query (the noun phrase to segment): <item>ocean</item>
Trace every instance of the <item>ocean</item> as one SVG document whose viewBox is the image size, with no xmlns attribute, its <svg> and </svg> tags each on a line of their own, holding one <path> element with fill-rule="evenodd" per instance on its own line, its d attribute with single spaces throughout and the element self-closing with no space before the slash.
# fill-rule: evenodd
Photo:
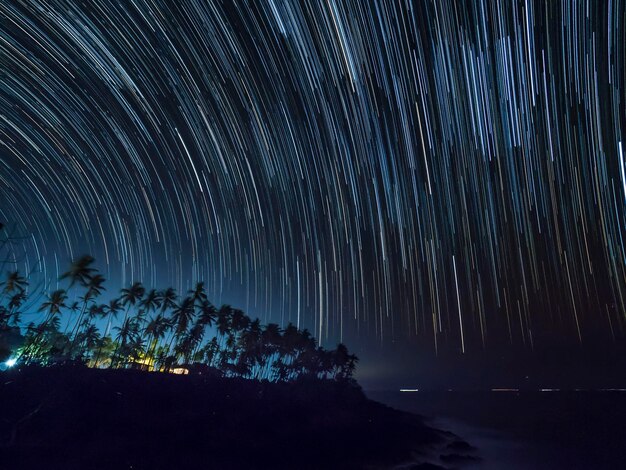
<svg viewBox="0 0 626 470">
<path fill-rule="evenodd" d="M 541 391 L 443 391 L 439 392 L 427 391 L 408 392 L 392 391 L 365 392 L 368 397 L 398 409 L 422 415 L 432 426 L 453 432 L 478 449 L 476 454 L 482 459 L 468 467 L 479 469 L 626 469 L 626 391 L 561 391 L 545 390 Z"/>
</svg>

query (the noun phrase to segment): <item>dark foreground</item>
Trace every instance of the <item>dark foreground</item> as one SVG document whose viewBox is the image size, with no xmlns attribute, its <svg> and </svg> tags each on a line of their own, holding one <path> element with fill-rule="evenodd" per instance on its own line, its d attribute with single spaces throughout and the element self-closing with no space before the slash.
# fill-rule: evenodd
<svg viewBox="0 0 626 470">
<path fill-rule="evenodd" d="M 417 416 L 395 410 L 367 399 L 357 386 L 329 381 L 301 381 L 297 383 L 264 383 L 246 380 L 173 375 L 125 370 L 97 370 L 80 367 L 49 367 L 6 371 L 0 374 L 0 469 L 35 468 L 58 469 L 209 469 L 254 468 L 325 469 L 389 468 L 398 463 L 419 459 L 429 452 L 454 454 L 454 450 L 464 446 L 449 434 L 426 426 Z"/>
<path fill-rule="evenodd" d="M 478 447 L 484 459 L 476 469 L 539 470 L 566 469 L 571 470 L 616 470 L 626 468 L 626 392 L 610 391 L 532 391 L 528 390 L 515 393 L 480 391 L 472 391 L 401 393 L 396 391 L 367 393 L 371 398 L 396 408 L 434 418 L 431 423 L 459 433 L 472 444 Z"/>
</svg>

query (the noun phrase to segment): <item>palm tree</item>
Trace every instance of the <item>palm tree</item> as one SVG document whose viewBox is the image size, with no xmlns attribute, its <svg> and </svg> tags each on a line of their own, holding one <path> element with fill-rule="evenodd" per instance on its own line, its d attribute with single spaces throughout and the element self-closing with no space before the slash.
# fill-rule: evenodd
<svg viewBox="0 0 626 470">
<path fill-rule="evenodd" d="M 93 303 L 90 307 L 87 313 L 87 317 L 90 321 L 97 317 L 101 317 L 103 318 L 106 314 L 107 304 L 97 304 Z"/>
<path fill-rule="evenodd" d="M 107 325 L 104 334 L 102 335 L 103 341 L 100 342 L 98 352 L 96 355 L 95 364 L 97 365 L 99 359 L 103 349 L 107 344 L 104 340 L 104 338 L 108 338 L 112 323 L 112 318 L 117 318 L 118 313 L 122 310 L 122 307 L 119 299 L 115 298 L 111 298 L 109 302 L 110 303 L 103 308 L 103 315 L 106 315 L 108 318 Z"/>
<path fill-rule="evenodd" d="M 217 311 L 213 305 L 207 300 L 204 300 L 199 307 L 199 314 L 198 321 L 202 324 L 206 326 L 211 327 L 217 318 Z"/>
<path fill-rule="evenodd" d="M 185 297 L 183 300 L 172 313 L 171 319 L 176 326 L 177 333 L 184 332 L 189 324 L 193 318 L 195 314 L 194 309 L 194 302 L 193 298 L 189 297 Z"/>
<path fill-rule="evenodd" d="M 122 310 L 122 306 L 118 298 L 114 298 L 109 301 L 109 303 L 106 307 L 105 312 L 108 317 L 108 321 L 104 336 L 108 335 L 112 322 L 112 318 L 117 318 L 118 313 Z"/>
<path fill-rule="evenodd" d="M 234 349 L 235 341 L 233 335 L 228 335 L 226 339 L 226 344 L 224 348 L 219 351 L 218 356 L 219 356 L 218 367 L 226 373 L 233 372 L 233 365 L 231 361 L 236 360 L 237 354 Z"/>
<path fill-rule="evenodd" d="M 25 291 L 29 283 L 24 277 L 20 275 L 19 271 L 15 270 L 7 273 L 7 280 L 1 283 L 0 285 L 4 287 L 2 291 L 3 297 L 7 294 L 10 294 L 16 291 Z"/>
<path fill-rule="evenodd" d="M 359 358 L 354 354 L 350 354 L 348 357 L 348 362 L 345 369 L 345 378 L 350 379 L 352 378 L 354 373 L 356 369 L 356 365 L 359 361 Z"/>
<path fill-rule="evenodd" d="M 67 309 L 70 313 L 74 314 L 80 310 L 80 304 L 78 301 L 74 301 L 69 305 L 68 304 Z M 69 328 L 71 322 L 69 318 L 64 329 L 64 334 L 66 333 Z"/>
<path fill-rule="evenodd" d="M 318 377 L 324 370 L 323 362 L 324 363 L 330 364 L 330 361 L 326 358 L 327 354 L 323 348 L 319 347 L 320 348 L 307 348 L 300 351 L 293 364 L 292 371 L 292 375 L 296 378 L 300 376 Z"/>
<path fill-rule="evenodd" d="M 189 290 L 188 292 L 191 296 L 194 301 L 195 302 L 202 303 L 202 302 L 207 300 L 207 296 L 205 291 L 204 282 L 199 282 L 195 285 L 194 289 Z"/>
<path fill-rule="evenodd" d="M 235 336 L 241 332 L 245 331 L 250 325 L 251 321 L 249 317 L 242 311 L 238 309 L 232 309 L 231 317 L 230 322 L 230 327 L 231 333 Z"/>
<path fill-rule="evenodd" d="M 134 282 L 129 288 L 125 288 L 121 289 L 120 299 L 123 306 L 131 305 L 133 306 L 140 301 L 145 293 L 145 289 L 141 282 Z"/>
<path fill-rule="evenodd" d="M 213 305 L 207 300 L 203 300 L 199 306 L 198 305 L 199 315 L 197 320 L 197 324 L 201 326 L 202 330 L 202 336 L 204 336 L 207 327 L 211 327 L 217 318 L 217 311 Z M 194 353 L 194 357 L 198 350 L 200 344 L 198 344 Z"/>
<path fill-rule="evenodd" d="M 33 351 L 31 347 L 38 347 L 41 338 L 52 319 L 61 312 L 61 309 L 66 307 L 65 302 L 67 298 L 66 290 L 57 290 L 48 296 L 48 300 L 43 303 L 38 310 L 40 312 L 46 311 L 47 312 L 43 322 L 39 326 L 31 344 L 26 348 L 24 350 L 20 357 L 25 355 L 28 360 L 31 356 Z"/>
<path fill-rule="evenodd" d="M 6 324 L 12 323 L 15 325 L 19 324 L 20 313 L 19 309 L 25 301 L 27 297 L 25 288 L 28 286 L 28 281 L 17 272 L 19 271 L 7 272 L 7 281 L 0 284 L 0 285 L 4 285 L 1 298 L 3 299 L 6 295 L 11 295 L 7 306 L 8 310 L 4 307 L 2 307 L 6 312 Z"/>
<path fill-rule="evenodd" d="M 119 365 L 120 359 L 118 355 L 124 356 L 128 355 L 127 347 L 128 343 L 134 340 L 137 334 L 137 327 L 133 318 L 126 318 L 119 327 L 113 327 L 118 333 L 115 339 L 118 343 L 113 355 L 113 360 L 116 364 L 116 366 Z"/>
<path fill-rule="evenodd" d="M 131 306 L 135 306 L 142 298 L 145 293 L 145 289 L 141 282 L 134 282 L 129 288 L 125 288 L 121 289 L 121 293 L 120 298 L 121 303 L 126 309 L 123 322 L 125 322 L 128 317 L 129 310 Z"/>
<path fill-rule="evenodd" d="M 11 318 L 11 315 L 9 311 L 6 307 L 2 306 L 0 306 L 0 330 L 5 329 L 6 329 Z"/>
<path fill-rule="evenodd" d="M 27 363 L 34 359 L 36 359 L 43 364 L 62 351 L 66 347 L 67 337 L 59 332 L 60 318 L 55 316 L 36 326 L 32 323 L 28 325 L 25 345 L 19 358 L 24 356 Z"/>
<path fill-rule="evenodd" d="M 49 295 L 48 300 L 43 303 L 40 307 L 38 311 L 40 312 L 48 310 L 46 316 L 43 323 L 47 323 L 53 316 L 58 314 L 61 312 L 61 308 L 66 308 L 65 300 L 67 299 L 67 294 L 65 290 L 61 289 L 55 291 Z"/>
<path fill-rule="evenodd" d="M 275 323 L 271 323 L 266 325 L 261 334 L 262 350 L 262 359 L 265 369 L 261 371 L 261 377 L 267 377 L 268 372 L 267 367 L 273 363 L 278 353 L 279 353 L 282 342 L 282 332 L 279 326 Z"/>
<path fill-rule="evenodd" d="M 113 341 L 110 336 L 101 336 L 97 343 L 98 350 L 92 362 L 92 367 L 98 368 L 101 360 L 104 362 L 107 358 L 112 358 L 113 353 L 116 349 L 116 345 Z"/>
<path fill-rule="evenodd" d="M 80 340 L 78 344 L 84 348 L 79 355 L 85 357 L 89 352 L 94 350 L 100 343 L 100 334 L 98 328 L 93 324 L 87 323 L 85 329 L 80 333 L 79 338 Z"/>
<path fill-rule="evenodd" d="M 177 305 L 177 301 L 178 297 L 175 290 L 171 287 L 164 290 L 166 291 L 161 292 L 159 296 L 161 304 L 161 311 L 164 312 L 168 309 L 174 309 Z"/>
<path fill-rule="evenodd" d="M 194 361 L 199 347 L 202 342 L 205 332 L 205 325 L 198 320 L 191 328 L 188 333 L 189 341 L 189 349 L 184 361 L 188 363 Z"/>
<path fill-rule="evenodd" d="M 171 345 L 174 338 L 177 338 L 177 344 L 181 341 L 184 336 L 188 326 L 195 314 L 194 307 L 194 301 L 192 297 L 185 297 L 181 303 L 172 311 L 171 321 L 175 328 L 168 344 L 168 349 L 171 348 Z"/>
<path fill-rule="evenodd" d="M 144 309 L 144 311 L 148 314 L 153 311 L 155 311 L 159 309 L 161 305 L 161 298 L 159 293 L 155 289 L 151 289 L 139 303 L 139 306 Z"/>
<path fill-rule="evenodd" d="M 213 367 L 215 358 L 216 359 L 220 349 L 218 342 L 216 337 L 213 337 L 207 344 L 205 348 L 205 359 L 207 363 L 210 367 Z"/>
<path fill-rule="evenodd" d="M 134 363 L 139 362 L 145 358 L 145 343 L 143 339 L 139 334 L 135 334 L 128 343 L 125 348 L 126 352 L 125 356 L 126 355 L 130 357 Z"/>
<path fill-rule="evenodd" d="M 88 276 L 83 282 L 87 290 L 85 294 L 81 299 L 83 303 L 81 311 L 77 319 L 74 327 L 70 336 L 73 336 L 72 345 L 73 346 L 78 332 L 78 328 L 84 316 L 88 303 L 100 295 L 105 288 L 103 286 L 105 279 L 101 274 L 94 274 L 96 275 Z M 91 273 L 96 270 L 91 269 Z"/>
<path fill-rule="evenodd" d="M 316 350 L 315 340 L 307 329 L 300 331 L 291 323 L 289 323 L 283 334 L 279 347 L 277 349 L 279 357 L 274 365 L 275 372 L 277 380 L 282 380 L 296 378 L 298 375 L 306 372 L 306 368 L 303 364 L 311 364 Z"/>
<path fill-rule="evenodd" d="M 188 359 L 194 346 L 191 336 L 188 334 L 180 335 L 180 339 L 177 343 L 174 348 L 174 354 L 177 359 L 182 358 L 184 364 L 189 363 Z"/>
<path fill-rule="evenodd" d="M 94 258 L 89 255 L 84 255 L 73 261 L 68 271 L 62 274 L 60 278 L 61 280 L 69 278 L 70 280 L 70 288 L 77 282 L 82 285 L 85 286 L 95 269 L 90 267 L 95 260 Z"/>
<path fill-rule="evenodd" d="M 10 314 L 14 314 L 21 306 L 26 299 L 26 293 L 22 290 L 18 290 L 18 292 L 11 296 L 8 305 Z"/>
<path fill-rule="evenodd" d="M 216 325 L 218 336 L 220 337 L 219 342 L 221 348 L 224 337 L 230 332 L 231 324 L 231 318 L 233 309 L 228 305 L 222 305 L 217 313 Z"/>
<path fill-rule="evenodd" d="M 153 358 L 156 348 L 160 339 L 164 337 L 166 332 L 170 325 L 168 320 L 164 316 L 163 314 L 158 314 L 154 319 L 150 321 L 144 330 L 144 334 L 150 338 L 152 345 L 148 352 L 148 369 L 150 370 L 152 366 Z"/>
<path fill-rule="evenodd" d="M 262 329 L 258 318 L 253 321 L 249 322 L 248 326 L 240 333 L 238 342 L 239 356 L 238 360 L 239 372 L 246 370 L 249 374 L 257 365 L 257 376 L 259 375 L 261 366 L 263 362 L 262 353 Z M 243 369 L 243 363 L 245 363 L 247 367 Z"/>
<path fill-rule="evenodd" d="M 278 363 L 282 365 L 282 367 L 278 367 L 283 374 L 288 374 L 289 368 L 295 358 L 300 338 L 299 331 L 296 326 L 291 323 L 289 323 L 284 331 L 279 349 L 279 358 Z M 287 378 L 286 377 L 279 377 L 279 379 Z"/>
<path fill-rule="evenodd" d="M 101 295 L 103 290 L 106 290 L 103 285 L 106 280 L 101 274 L 96 274 L 88 278 L 86 285 L 87 289 L 86 297 L 92 299 L 97 297 Z"/>
<path fill-rule="evenodd" d="M 179 303 L 174 288 L 159 291 L 152 289 L 147 292 L 139 281 L 121 290 L 120 299 L 111 299 L 108 304 L 97 304 L 95 299 L 104 291 L 104 277 L 91 267 L 94 260 L 89 256 L 83 256 L 73 262 L 69 270 L 60 279 L 70 279 L 70 287 L 77 283 L 86 289 L 84 295 L 68 307 L 66 290 L 56 290 L 49 295 L 37 311 L 46 313 L 38 326 L 32 323 L 26 327 L 26 345 L 21 348 L 21 356 L 45 363 L 66 351 L 89 359 L 89 366 L 101 367 L 100 355 L 106 347 L 106 358 L 112 356 L 111 367 L 125 367 L 128 361 L 144 360 L 150 371 L 158 364 L 167 370 L 179 360 L 186 362 L 204 361 L 208 367 L 219 366 L 226 375 L 283 380 L 292 380 L 302 376 L 316 377 L 322 379 L 351 380 L 359 359 L 342 344 L 329 351 L 317 345 L 315 339 L 307 329 L 300 330 L 290 322 L 283 331 L 275 322 L 262 326 L 259 319 L 253 320 L 242 311 L 223 304 L 218 310 L 208 300 L 203 282 L 198 282 Z M 0 328 L 10 328 L 11 323 L 20 327 L 20 311 L 27 299 L 27 280 L 16 271 L 8 273 L 5 283 L 0 283 L 2 299 L 8 296 L 8 300 L 0 300 Z M 76 317 L 72 316 L 65 329 L 73 329 L 69 336 L 59 331 L 60 315 L 67 307 L 72 312 L 80 312 Z M 114 328 L 116 343 L 110 336 L 113 320 L 121 310 L 125 310 L 123 321 Z M 94 321 L 100 317 L 109 319 L 102 336 Z M 210 327 L 215 327 L 216 334 L 206 342 L 206 334 Z M 138 309 L 131 315 L 132 308 Z"/>
</svg>

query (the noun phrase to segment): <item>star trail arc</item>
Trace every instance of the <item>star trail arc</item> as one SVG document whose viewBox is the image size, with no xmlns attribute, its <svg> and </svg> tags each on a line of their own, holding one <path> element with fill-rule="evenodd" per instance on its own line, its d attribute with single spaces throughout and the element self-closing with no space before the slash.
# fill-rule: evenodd
<svg viewBox="0 0 626 470">
<path fill-rule="evenodd" d="M 626 307 L 625 250 L 624 89 L 625 11 L 623 1 L 502 2 L 402 1 L 246 2 L 184 1 L 82 2 L 9 0 L 0 4 L 0 216 L 29 235 L 22 244 L 27 256 L 17 262 L 28 272 L 37 264 L 44 279 L 54 280 L 66 261 L 86 251 L 95 255 L 108 278 L 122 285 L 138 279 L 149 285 L 186 289 L 194 280 L 203 279 L 214 302 L 229 302 L 267 320 L 308 326 L 323 342 L 354 335 L 386 341 L 407 334 L 438 348 L 475 349 L 497 342 L 532 346 L 543 335 L 555 331 L 583 342 L 590 331 L 602 330 L 608 339 L 623 335 Z"/>
</svg>

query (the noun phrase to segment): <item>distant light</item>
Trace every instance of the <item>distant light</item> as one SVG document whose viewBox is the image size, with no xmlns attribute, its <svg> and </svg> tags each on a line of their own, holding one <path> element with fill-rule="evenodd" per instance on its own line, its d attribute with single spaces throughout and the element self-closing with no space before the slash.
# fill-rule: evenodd
<svg viewBox="0 0 626 470">
<path fill-rule="evenodd" d="M 494 388 L 490 390 L 493 392 L 519 392 L 519 389 L 515 388 Z"/>
<path fill-rule="evenodd" d="M 400 389 L 400 392 L 417 392 L 420 390 L 418 389 Z"/>
<path fill-rule="evenodd" d="M 17 363 L 17 359 L 13 358 L 9 359 L 5 362 L 6 367 L 12 367 Z"/>
</svg>

